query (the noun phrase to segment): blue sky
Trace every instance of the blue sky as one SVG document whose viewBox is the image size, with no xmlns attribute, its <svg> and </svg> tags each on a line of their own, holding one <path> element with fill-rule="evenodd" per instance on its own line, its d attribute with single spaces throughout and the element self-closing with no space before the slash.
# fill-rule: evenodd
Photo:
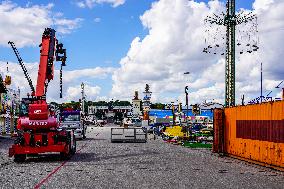
<svg viewBox="0 0 284 189">
<path fill-rule="evenodd" d="M 151 4 L 151 0 L 129 0 L 124 5 L 114 8 L 107 4 L 103 4 L 97 5 L 91 9 L 85 8 L 80 8 L 75 5 L 74 1 L 69 2 L 61 0 L 62 1 L 48 1 L 50 3 L 54 3 L 53 11 L 63 13 L 66 18 L 83 18 L 80 28 L 77 29 L 70 34 L 62 36 L 61 40 L 64 44 L 68 52 L 68 62 L 71 62 L 66 69 L 73 69 L 86 68 L 98 66 L 117 66 L 120 59 L 127 53 L 131 41 L 137 36 L 142 38 L 147 34 L 147 30 L 144 29 L 140 21 L 139 16 L 143 14 L 144 11 L 150 8 Z M 36 62 L 39 58 L 38 48 L 32 47 L 28 48 L 24 48 L 20 49 L 25 61 L 30 62 Z M 46 5 L 47 1 L 38 0 L 27 1 L 19 0 L 14 2 L 21 6 L 26 6 L 27 2 L 31 5 L 41 4 Z M 6 58 L 13 59 L 14 55 L 10 53 L 10 49 L 1 47 L 0 50 Z M 100 22 L 96 23 L 93 19 L 100 18 Z"/>
<path fill-rule="evenodd" d="M 235 0 L 236 2 L 236 8 L 237 10 L 241 8 L 248 9 L 252 9 L 252 5 L 254 1 L 255 0 Z M 208 0 L 196 0 L 196 2 L 206 2 L 207 4 Z M 222 2 L 226 2 L 226 0 L 221 0 Z"/>
<path fill-rule="evenodd" d="M 99 92 L 94 92 L 92 96 L 111 97 L 111 94 L 117 94 L 118 88 L 125 91 L 130 90 L 136 90 L 142 82 L 141 90 L 146 82 L 150 83 L 153 87 L 154 92 L 158 94 L 163 88 L 155 86 L 157 81 L 166 80 L 165 85 L 173 80 L 175 81 L 176 74 L 174 74 L 175 67 L 171 70 L 166 70 L 156 77 L 152 76 L 153 71 L 168 59 L 157 61 L 155 56 L 151 56 L 151 50 L 147 51 L 148 45 L 154 51 L 162 48 L 165 41 L 159 38 L 159 34 L 154 33 L 161 27 L 161 37 L 164 29 L 168 29 L 164 18 L 169 19 L 169 23 L 177 24 L 177 29 L 180 24 L 178 20 L 174 20 L 176 16 L 182 16 L 176 13 L 176 15 L 172 14 L 166 10 L 160 14 L 155 14 L 164 10 L 160 7 L 175 6 L 170 4 L 175 0 L 127 0 L 119 6 L 114 7 L 112 3 L 94 3 L 92 7 L 79 7 L 77 2 L 85 2 L 85 0 L 55 0 L 51 1 L 35 0 L 15 0 L 13 1 L 5 1 L 10 5 L 14 3 L 14 8 L 8 11 L 10 15 L 17 8 L 28 9 L 39 6 L 41 11 L 47 9 L 48 17 L 41 15 L 46 19 L 53 19 L 54 28 L 60 27 L 55 24 L 56 20 L 65 21 L 75 23 L 73 28 L 69 28 L 68 32 L 57 32 L 57 37 L 64 45 L 67 50 L 67 62 L 68 66 L 63 69 L 68 71 L 88 69 L 105 68 L 116 69 L 117 73 L 113 74 L 108 70 L 106 74 L 102 77 L 97 78 L 93 77 L 81 77 L 67 84 L 66 91 L 68 87 L 74 88 L 84 81 L 92 88 L 99 87 Z M 19 30 L 28 26 L 16 24 L 17 16 L 14 24 L 0 19 L 0 23 L 6 23 L 2 26 L 2 36 L 9 33 L 11 38 L 0 41 L 0 62 L 17 62 L 15 56 L 10 47 L 5 46 L 7 40 L 17 40 L 19 36 L 25 37 Z M 37 45 L 31 45 L 31 43 L 27 43 L 19 50 L 25 62 L 30 63 L 34 63 L 39 61 L 39 49 Z M 150 67 L 146 67 L 151 75 L 151 79 L 146 79 L 144 75 L 135 74 L 133 75 L 141 78 L 139 79 L 130 77 L 133 67 L 137 62 L 146 63 L 142 61 L 150 61 Z M 208 63 L 198 67 L 201 71 L 189 77 L 189 82 L 194 86 L 204 74 L 208 66 Z M 252 3 L 256 0 L 236 0 L 236 6 L 237 10 L 241 8 L 252 9 Z M 40 35 L 43 31 L 42 27 L 49 24 L 44 23 L 35 28 L 35 35 L 33 42 L 37 44 L 40 42 Z M 196 51 L 191 49 L 187 52 L 186 60 L 176 59 L 181 62 L 191 62 L 191 57 L 194 61 L 200 54 L 191 55 L 191 51 Z M 124 60 L 126 66 L 124 69 L 120 63 L 122 59 L 133 52 L 137 54 L 138 58 L 134 56 L 130 61 Z M 178 91 L 170 89 L 166 89 L 164 93 L 171 97 L 177 97 L 183 90 Z M 179 56 L 179 52 L 187 49 L 170 49 L 170 46 L 175 46 L 175 44 L 165 44 L 169 46 L 169 51 L 174 55 Z M 114 81 L 113 78 L 120 74 L 123 76 L 123 70 L 127 71 L 126 79 L 118 80 Z M 180 35 L 180 31 L 175 30 L 173 26 L 173 33 L 169 34 L 169 39 L 176 35 Z M 210 80 L 202 86 L 208 91 L 212 83 Z M 219 58 L 209 58 L 212 64 L 223 65 L 215 61 Z M 170 54 L 158 54 L 165 51 L 157 51 L 157 57 L 165 57 Z M 143 19 L 148 27 L 144 27 L 139 17 L 145 15 Z M 121 82 L 130 81 L 131 89 L 127 88 L 128 84 L 122 85 Z M 177 6 L 187 1 L 181 0 L 175 1 Z M 135 46 L 131 48 L 131 44 L 136 37 L 140 39 L 135 42 Z M 202 88 L 195 87 L 196 99 L 198 91 L 203 90 Z M 159 2 L 155 9 L 151 6 L 153 2 Z M 208 2 L 208 0 L 195 0 L 195 2 Z M 188 65 L 188 71 L 196 65 Z M 148 43 L 145 37 L 149 37 L 152 41 Z M 259 3 L 258 7 L 263 6 L 260 0 L 257 0 Z M 180 42 L 176 41 L 177 46 L 181 48 Z M 68 24 L 63 23 L 63 27 L 68 28 Z M 190 24 L 180 28 L 186 27 L 192 29 Z M 111 93 L 112 88 L 116 88 L 116 92 Z M 45 8 L 50 2 L 53 6 Z M 179 85 L 183 86 L 185 84 L 182 80 Z M 181 41 L 185 40 L 181 35 L 179 39 Z M 110 0 L 112 1 L 123 2 L 123 0 Z M 164 101 L 167 97 L 163 99 L 156 98 L 160 101 Z M 197 40 L 189 42 L 194 44 Z M 191 7 L 193 11 L 197 7 Z M 76 23 L 75 19 L 80 19 Z M 202 60 L 206 58 L 202 55 Z M 165 62 L 165 66 L 170 64 Z M 217 86 L 215 82 L 213 88 Z M 191 33 L 187 33 L 186 35 L 191 35 Z M 145 14 L 146 11 L 151 13 Z M 32 13 L 26 14 L 31 16 Z M 156 15 L 152 17 L 148 15 Z M 15 44 L 19 46 L 19 42 Z M 181 14 L 188 14 L 184 12 Z"/>
<path fill-rule="evenodd" d="M 151 0 L 128 0 L 124 5 L 113 8 L 110 4 L 97 4 L 92 9 L 86 8 L 79 8 L 75 3 L 75 1 L 48 1 L 36 0 L 28 1 L 18 0 L 13 2 L 20 6 L 25 7 L 29 2 L 29 6 L 36 5 L 45 5 L 52 2 L 54 6 L 52 9 L 54 13 L 58 12 L 63 13 L 65 18 L 82 18 L 83 20 L 78 28 L 67 35 L 60 35 L 59 39 L 64 45 L 67 50 L 67 62 L 68 66 L 63 69 L 69 70 L 89 68 L 93 68 L 98 66 L 103 67 L 118 67 L 120 59 L 125 56 L 130 46 L 131 41 L 137 36 L 143 38 L 148 32 L 142 25 L 138 17 L 151 7 Z M 39 47 L 25 47 L 23 48 L 18 48 L 24 61 L 29 62 L 37 62 L 39 59 Z M 16 59 L 10 48 L 0 46 L 0 55 L 3 60 L 12 61 L 16 62 Z M 89 81 L 95 84 L 103 84 L 102 93 L 106 95 L 111 88 L 111 75 L 102 80 L 95 80 Z M 99 18 L 100 22 L 95 22 L 95 18 Z"/>
<path fill-rule="evenodd" d="M 75 1 L 70 1 L 62 0 L 58 1 L 32 0 L 14 0 L 13 2 L 24 8 L 28 3 L 31 5 L 45 5 L 49 2 L 54 4 L 53 12 L 62 12 L 66 18 L 75 18 L 79 17 L 84 19 L 80 27 L 70 34 L 64 35 L 61 39 L 68 51 L 68 62 L 70 62 L 66 69 L 69 70 L 94 67 L 99 66 L 110 66 L 117 67 L 121 58 L 125 56 L 130 46 L 131 41 L 136 37 L 144 38 L 148 31 L 142 25 L 139 17 L 147 10 L 150 9 L 151 5 L 156 0 L 127 0 L 125 4 L 114 8 L 108 4 L 101 4 L 97 5 L 91 9 L 85 8 L 80 8 L 76 6 Z M 23 57 L 26 62 L 35 62 L 39 60 L 38 47 L 25 47 L 20 50 Z M 6 59 L 14 59 L 14 54 L 11 54 L 11 49 L 1 46 L 0 49 L 0 55 Z M 251 8 L 253 0 L 240 0 L 236 2 L 237 8 Z M 96 23 L 93 19 L 100 18 L 100 22 Z M 209 2 L 206 0 L 197 0 L 197 2 Z"/>
</svg>

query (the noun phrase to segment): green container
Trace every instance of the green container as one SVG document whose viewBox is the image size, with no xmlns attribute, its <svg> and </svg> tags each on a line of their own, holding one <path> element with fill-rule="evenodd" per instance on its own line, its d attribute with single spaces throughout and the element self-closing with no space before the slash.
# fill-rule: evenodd
<svg viewBox="0 0 284 189">
<path fill-rule="evenodd" d="M 208 144 L 207 142 L 207 144 L 203 143 L 196 143 L 184 142 L 183 146 L 190 148 L 212 148 L 212 144 Z"/>
</svg>

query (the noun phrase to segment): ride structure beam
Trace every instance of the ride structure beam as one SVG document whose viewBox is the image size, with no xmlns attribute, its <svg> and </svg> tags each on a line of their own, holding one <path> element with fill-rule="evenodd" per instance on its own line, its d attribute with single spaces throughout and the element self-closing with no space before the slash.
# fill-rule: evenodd
<svg viewBox="0 0 284 189">
<path fill-rule="evenodd" d="M 236 25 L 235 4 L 235 0 L 228 0 L 227 5 L 227 11 L 224 22 L 225 22 L 226 28 L 226 56 L 225 75 L 225 105 L 226 107 L 235 106 L 235 35 Z"/>
</svg>

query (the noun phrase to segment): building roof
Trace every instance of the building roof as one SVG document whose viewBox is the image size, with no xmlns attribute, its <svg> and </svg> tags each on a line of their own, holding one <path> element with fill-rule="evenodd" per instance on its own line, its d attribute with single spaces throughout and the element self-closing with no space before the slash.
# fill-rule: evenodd
<svg viewBox="0 0 284 189">
<path fill-rule="evenodd" d="M 89 108 L 100 109 L 102 109 L 105 110 L 110 108 L 107 106 L 89 106 Z M 131 106 L 113 106 L 113 109 L 130 109 L 133 107 Z"/>
</svg>

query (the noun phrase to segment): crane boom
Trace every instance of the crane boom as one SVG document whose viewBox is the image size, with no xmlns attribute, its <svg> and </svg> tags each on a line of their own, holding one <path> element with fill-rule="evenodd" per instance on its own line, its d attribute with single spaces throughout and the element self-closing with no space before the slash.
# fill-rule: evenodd
<svg viewBox="0 0 284 189">
<path fill-rule="evenodd" d="M 48 83 L 52 80 L 53 80 L 54 74 L 54 61 L 61 61 L 61 70 L 63 65 L 64 66 L 65 66 L 66 56 L 66 49 L 63 49 L 63 44 L 59 43 L 56 39 L 55 34 L 55 30 L 50 28 L 46 28 L 42 36 L 41 51 L 40 57 L 40 61 L 38 73 L 37 84 L 36 88 L 35 95 L 38 99 L 45 98 L 47 90 Z M 62 73 L 60 73 L 60 78 L 62 81 Z M 62 82 L 59 83 L 62 84 Z"/>
<path fill-rule="evenodd" d="M 42 36 L 42 42 L 40 46 L 41 46 L 40 60 L 38 72 L 37 82 L 35 94 L 36 97 L 42 97 L 46 95 L 46 89 L 49 82 L 49 81 L 53 79 L 54 67 L 53 63 L 54 59 L 56 42 L 55 35 L 55 31 L 54 29 L 46 28 Z"/>
<path fill-rule="evenodd" d="M 35 89 L 34 87 L 31 79 L 23 62 L 21 57 L 14 43 L 14 42 L 9 41 L 8 44 L 10 44 L 15 54 L 22 69 L 24 73 L 25 77 L 26 78 L 28 82 L 30 87 L 33 94 L 35 93 Z"/>
</svg>

